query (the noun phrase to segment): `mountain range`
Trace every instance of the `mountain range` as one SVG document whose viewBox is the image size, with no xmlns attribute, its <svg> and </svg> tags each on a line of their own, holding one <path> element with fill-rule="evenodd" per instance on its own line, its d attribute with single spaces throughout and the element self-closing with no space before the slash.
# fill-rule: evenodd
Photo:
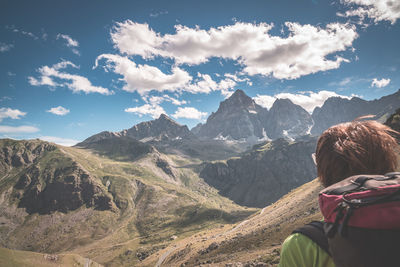
<svg viewBox="0 0 400 267">
<path fill-rule="evenodd" d="M 358 117 L 371 114 L 375 115 L 375 119 L 384 122 L 400 105 L 400 90 L 391 95 L 385 96 L 377 100 L 367 101 L 357 97 L 349 99 L 338 97 L 331 97 L 327 99 L 321 107 L 316 107 L 311 114 L 300 106 L 293 103 L 288 99 L 277 99 L 269 110 L 256 104 L 254 100 L 246 95 L 242 90 L 237 90 L 232 96 L 221 103 L 217 111 L 209 116 L 205 124 L 199 124 L 191 130 L 201 139 L 222 139 L 245 140 L 254 142 L 271 139 L 284 138 L 294 139 L 307 134 L 318 135 L 331 126 L 343 122 L 350 121 Z"/>
<path fill-rule="evenodd" d="M 400 92 L 372 101 L 358 99 L 330 98 L 311 114 L 287 99 L 277 99 L 269 110 L 258 105 L 241 90 L 237 90 L 233 95 L 221 103 L 217 111 L 209 116 L 206 122 L 189 130 L 187 126 L 179 124 L 164 114 L 154 120 L 140 123 L 120 132 L 105 131 L 94 135 L 73 147 L 66 147 L 38 140 L 0 140 L 0 243 L 0 264 L 17 250 L 17 254 L 43 262 L 62 264 L 74 260 L 87 263 L 93 261 L 110 266 L 190 266 L 204 264 L 228 264 L 232 260 L 257 265 L 257 260 L 275 266 L 279 257 L 280 244 L 293 226 L 319 216 L 316 201 L 319 185 L 314 179 L 317 171 L 310 155 L 314 152 L 318 133 L 331 125 L 371 113 L 392 127 L 398 127 L 398 113 L 391 115 L 400 105 Z M 42 257 L 23 251 L 33 251 L 43 253 Z M 268 255 L 259 258 L 257 249 Z"/>
</svg>

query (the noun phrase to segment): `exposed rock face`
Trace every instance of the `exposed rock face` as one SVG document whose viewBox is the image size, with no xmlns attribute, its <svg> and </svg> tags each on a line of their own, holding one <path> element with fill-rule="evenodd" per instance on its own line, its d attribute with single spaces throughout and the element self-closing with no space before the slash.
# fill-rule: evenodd
<svg viewBox="0 0 400 267">
<path fill-rule="evenodd" d="M 282 137 L 286 137 L 295 138 L 299 136 L 305 135 L 310 133 L 310 130 L 313 124 L 313 121 L 310 114 L 305 110 L 301 106 L 293 104 L 289 99 L 277 99 L 269 111 L 267 117 L 265 125 L 266 130 L 269 138 L 276 139 Z"/>
<path fill-rule="evenodd" d="M 260 145 L 254 146 L 252 151 L 237 159 L 230 159 L 225 162 L 207 163 L 199 175 L 208 183 L 219 190 L 221 195 L 228 197 L 237 203 L 242 205 L 258 207 L 265 207 L 266 205 L 275 201 L 290 190 L 310 181 L 316 177 L 316 169 L 311 157 L 311 154 L 315 152 L 316 138 L 309 137 L 295 143 L 290 143 L 283 139 L 278 139 L 272 142 L 268 142 Z"/>
<path fill-rule="evenodd" d="M 380 120 L 383 122 L 400 107 L 400 90 L 392 95 L 385 96 L 377 100 L 370 101 L 366 101 L 354 96 L 351 100 L 336 97 L 332 97 L 326 100 L 323 106 L 314 110 L 312 117 L 314 121 L 314 125 L 311 131 L 311 134 L 318 135 L 331 126 L 344 122 L 351 121 L 358 117 L 371 114 L 376 115 L 376 119 Z"/>
<path fill-rule="evenodd" d="M 42 170 L 39 166 L 35 165 L 29 168 L 24 175 L 23 174 L 14 187 L 24 191 L 19 203 L 19 207 L 24 207 L 28 213 L 48 214 L 55 211 L 66 212 L 77 209 L 84 205 L 100 210 L 112 210 L 114 207 L 111 197 L 103 191 L 103 189 L 95 182 L 93 177 L 87 173 L 74 162 L 65 167 L 59 167 L 53 168 L 54 165 L 59 165 L 58 158 L 51 158 L 48 166 Z"/>
<path fill-rule="evenodd" d="M 0 176 L 1 176 L 8 172 L 10 169 L 25 166 L 34 162 L 43 155 L 47 152 L 55 150 L 57 148 L 55 145 L 37 140 L 27 141 L 21 141 L 17 142 L 13 140 L 8 139 L 0 140 Z"/>
<path fill-rule="evenodd" d="M 190 139 L 195 138 L 194 134 L 190 132 L 186 125 L 181 125 L 171 119 L 165 114 L 161 114 L 159 118 L 155 120 L 140 123 L 127 130 L 123 131 L 119 134 L 140 140 L 145 142 L 149 140 L 158 140 L 156 141 L 179 139 Z"/>
<path fill-rule="evenodd" d="M 258 105 L 241 90 L 236 90 L 234 94 L 231 97 L 220 103 L 218 110 L 210 115 L 205 124 L 197 126 L 191 131 L 200 137 L 205 138 L 229 137 L 233 139 L 237 140 L 254 136 L 259 138 L 263 138 L 263 132 L 259 113 L 264 109 Z"/>
<path fill-rule="evenodd" d="M 37 140 L 27 141 L 6 140 L 1 140 L 0 147 L 1 171 L 2 181 L 6 184 L 8 180 L 14 185 L 13 199 L 18 203 L 18 207 L 26 208 L 26 211 L 31 214 L 34 213 L 46 214 L 56 211 L 66 212 L 77 209 L 83 205 L 101 210 L 110 210 L 114 208 L 112 197 L 108 194 L 96 183 L 94 178 L 88 173 L 78 164 L 59 150 L 56 145 Z M 10 173 L 11 169 L 15 169 Z"/>
</svg>

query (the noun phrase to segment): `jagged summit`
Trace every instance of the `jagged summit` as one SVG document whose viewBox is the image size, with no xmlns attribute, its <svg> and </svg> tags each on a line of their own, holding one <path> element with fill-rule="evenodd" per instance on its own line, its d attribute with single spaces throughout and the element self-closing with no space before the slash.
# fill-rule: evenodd
<svg viewBox="0 0 400 267">
<path fill-rule="evenodd" d="M 172 119 L 164 113 L 162 113 L 157 120 L 165 121 L 169 121 L 176 124 L 181 126 L 180 124 Z"/>
<path fill-rule="evenodd" d="M 127 130 L 120 132 L 125 136 L 131 137 L 139 140 L 152 138 L 151 139 L 163 140 L 178 139 L 187 139 L 194 138 L 194 134 L 191 133 L 186 125 L 181 125 L 169 117 L 165 114 L 161 114 L 158 119 L 140 123 Z"/>
<path fill-rule="evenodd" d="M 270 138 L 275 139 L 280 137 L 297 138 L 295 137 L 308 134 L 313 124 L 311 116 L 307 111 L 300 106 L 295 104 L 289 99 L 277 99 L 269 111 L 265 125 L 268 126 L 267 133 Z"/>
<path fill-rule="evenodd" d="M 263 131 L 260 122 L 259 116 L 262 111 L 267 112 L 261 106 L 257 105 L 253 99 L 248 96 L 241 90 L 236 90 L 229 98 L 221 102 L 217 111 L 209 116 L 205 124 L 196 126 L 193 130 L 194 133 L 200 137 L 205 138 L 231 138 L 237 140 L 252 137 L 261 138 L 263 135 Z"/>
</svg>

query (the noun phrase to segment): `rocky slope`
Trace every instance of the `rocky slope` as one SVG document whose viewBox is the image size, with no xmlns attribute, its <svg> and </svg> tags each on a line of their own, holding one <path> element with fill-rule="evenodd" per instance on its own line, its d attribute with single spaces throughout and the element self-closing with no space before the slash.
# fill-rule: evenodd
<svg viewBox="0 0 400 267">
<path fill-rule="evenodd" d="M 173 242 L 167 247 L 144 260 L 139 266 L 216 266 L 225 267 L 230 266 L 234 267 L 243 266 L 269 266 L 273 267 L 278 265 L 280 257 L 280 252 L 281 244 L 290 233 L 296 228 L 314 220 L 320 220 L 322 216 L 319 211 L 318 204 L 318 193 L 322 188 L 316 179 L 293 190 L 274 203 L 264 208 L 260 212 L 237 224 L 230 226 L 226 226 L 205 231 L 181 240 L 177 240 Z"/>
<path fill-rule="evenodd" d="M 371 101 L 366 101 L 354 96 L 351 100 L 336 97 L 332 97 L 326 100 L 321 108 L 317 107 L 313 112 L 312 117 L 314 121 L 314 125 L 311 131 L 311 134 L 318 135 L 331 126 L 340 123 L 350 121 L 358 117 L 371 114 L 376 115 L 375 119 L 383 122 L 400 107 L 400 90 L 391 95 L 385 96 L 379 99 Z"/>
<path fill-rule="evenodd" d="M 133 159 L 121 161 L 90 149 L 63 147 L 37 140 L 19 141 L 5 139 L 0 141 L 1 174 L 0 172 L 0 246 L 13 249 L 34 251 L 44 253 L 74 253 L 109 266 L 132 266 L 169 244 L 175 238 L 193 234 L 203 229 L 237 221 L 256 211 L 249 209 L 245 209 L 218 195 L 217 191 L 202 181 L 190 166 L 194 166 L 196 162 L 177 156 L 168 156 L 159 152 L 154 148 L 149 152 Z"/>
<path fill-rule="evenodd" d="M 257 207 L 263 207 L 276 200 L 289 191 L 307 182 L 316 177 L 316 169 L 311 157 L 311 154 L 315 152 L 316 138 L 306 137 L 303 140 L 295 142 L 289 142 L 284 139 L 278 139 L 272 142 L 268 142 L 254 146 L 252 150 L 237 158 L 233 158 L 226 161 L 221 161 L 206 163 L 200 174 L 201 177 L 209 184 L 219 190 L 220 194 L 229 198 L 241 205 Z"/>
<path fill-rule="evenodd" d="M 263 138 L 263 132 L 261 122 L 259 116 L 263 108 L 257 104 L 241 90 L 236 90 L 234 94 L 224 101 L 220 103 L 218 110 L 210 115 L 204 125 L 199 125 L 193 130 L 199 137 L 212 139 L 215 138 L 229 138 L 237 140 L 252 137 Z"/>
<path fill-rule="evenodd" d="M 307 134 L 312 124 L 311 116 L 301 107 L 294 104 L 288 99 L 280 99 L 276 101 L 270 111 L 256 104 L 253 99 L 249 97 L 241 90 L 236 90 L 233 95 L 221 103 L 217 111 L 211 114 L 204 125 L 200 124 L 193 128 L 192 132 L 203 139 L 223 139 L 246 140 L 253 143 L 261 140 L 272 139 L 283 137 L 295 137 Z"/>
<path fill-rule="evenodd" d="M 308 134 L 310 134 L 311 127 L 313 126 L 313 121 L 310 114 L 305 110 L 301 106 L 293 104 L 289 99 L 277 99 L 269 111 L 266 120 L 264 124 L 268 137 L 274 140 L 275 139 L 283 137 L 294 138 Z"/>
</svg>

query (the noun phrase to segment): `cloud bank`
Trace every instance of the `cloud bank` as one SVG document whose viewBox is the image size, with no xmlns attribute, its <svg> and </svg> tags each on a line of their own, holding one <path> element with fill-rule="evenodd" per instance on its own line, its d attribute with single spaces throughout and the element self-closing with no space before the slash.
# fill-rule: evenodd
<svg viewBox="0 0 400 267">
<path fill-rule="evenodd" d="M 10 126 L 0 125 L 0 133 L 11 134 L 31 133 L 34 133 L 39 131 L 39 129 L 35 127 L 31 126 Z"/>
<path fill-rule="evenodd" d="M 146 59 L 151 59 L 155 57 L 172 58 L 177 65 L 196 65 L 204 63 L 214 57 L 234 60 L 243 66 L 243 71 L 249 75 L 270 75 L 278 79 L 295 79 L 305 75 L 337 68 L 344 62 L 348 62 L 348 60 L 336 54 L 351 47 L 354 40 L 358 37 L 355 26 L 348 24 L 332 23 L 323 28 L 310 25 L 303 25 L 286 21 L 285 25 L 289 33 L 287 37 L 275 36 L 269 33 L 274 25 L 265 23 L 256 24 L 237 22 L 233 25 L 224 26 L 203 30 L 198 27 L 192 28 L 180 25 L 175 26 L 175 33 L 163 35 L 154 31 L 147 23 L 142 24 L 128 20 L 115 24 L 111 34 L 111 38 L 115 47 L 123 54 L 130 56 L 138 55 Z"/>
</svg>

